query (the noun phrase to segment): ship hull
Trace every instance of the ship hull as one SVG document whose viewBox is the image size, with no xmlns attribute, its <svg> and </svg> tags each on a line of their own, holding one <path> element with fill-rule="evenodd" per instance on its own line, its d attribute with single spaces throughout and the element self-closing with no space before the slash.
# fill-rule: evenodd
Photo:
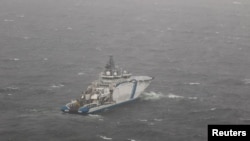
<svg viewBox="0 0 250 141">
<path fill-rule="evenodd" d="M 76 109 L 71 109 L 66 105 L 61 108 L 61 111 L 68 113 L 72 113 L 87 114 L 95 113 L 109 109 L 113 108 L 120 105 L 131 102 L 137 99 L 150 84 L 152 79 L 154 78 L 150 77 L 143 77 L 139 76 L 141 77 L 135 77 L 128 82 L 117 84 L 116 88 L 114 89 L 113 96 L 113 101 L 116 101 L 113 103 L 100 105 L 92 108 L 87 109 L 82 107 L 81 106 L 78 110 Z"/>
<path fill-rule="evenodd" d="M 106 106 L 102 105 L 104 106 L 98 106 L 97 108 L 93 108 L 89 110 L 89 111 L 85 113 L 80 111 L 77 112 L 80 114 L 92 114 L 100 112 L 107 110 L 109 110 L 122 105 L 125 104 L 135 101 L 137 98 L 136 98 L 129 100 L 118 103 L 105 105 Z"/>
</svg>

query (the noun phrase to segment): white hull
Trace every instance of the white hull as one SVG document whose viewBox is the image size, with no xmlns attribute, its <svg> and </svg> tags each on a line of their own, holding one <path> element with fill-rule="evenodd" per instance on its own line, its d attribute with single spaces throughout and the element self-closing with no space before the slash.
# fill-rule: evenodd
<svg viewBox="0 0 250 141">
<path fill-rule="evenodd" d="M 150 83 L 150 81 L 145 81 L 141 82 L 137 82 L 137 86 L 135 91 L 133 95 L 133 88 L 134 84 L 133 82 L 129 82 L 121 84 L 117 87 L 115 89 L 113 95 L 113 100 L 117 102 L 115 103 L 109 104 L 97 106 L 90 109 L 89 110 L 87 113 L 92 113 L 106 109 L 108 109 L 115 106 L 132 101 L 138 98 L 149 85 Z M 77 112 L 81 113 L 83 112 L 79 111 Z"/>
</svg>

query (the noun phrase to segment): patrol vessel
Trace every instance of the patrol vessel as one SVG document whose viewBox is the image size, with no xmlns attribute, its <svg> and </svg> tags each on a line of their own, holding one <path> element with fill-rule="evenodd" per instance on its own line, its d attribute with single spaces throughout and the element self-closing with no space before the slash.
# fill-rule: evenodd
<svg viewBox="0 0 250 141">
<path fill-rule="evenodd" d="M 82 94 L 78 99 L 72 101 L 61 108 L 61 111 L 68 113 L 76 113 L 85 114 L 94 113 L 101 110 L 108 109 L 114 106 L 131 101 L 135 100 L 150 84 L 153 77 L 147 76 L 134 76 L 129 72 L 115 65 L 114 61 L 112 56 L 110 56 L 109 60 L 105 67 L 104 71 L 99 74 L 99 79 L 92 82 Z"/>
</svg>

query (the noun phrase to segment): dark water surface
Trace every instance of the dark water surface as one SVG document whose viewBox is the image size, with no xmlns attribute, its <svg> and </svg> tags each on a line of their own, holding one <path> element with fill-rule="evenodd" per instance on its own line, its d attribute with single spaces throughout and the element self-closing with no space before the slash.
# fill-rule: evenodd
<svg viewBox="0 0 250 141">
<path fill-rule="evenodd" d="M 191 0 L 187 1 L 175 0 L 35 0 L 0 0 L 0 141 L 21 141 L 98 141 L 107 140 L 124 141 L 128 140 L 133 141 L 204 141 L 207 137 L 207 124 L 250 124 L 250 8 L 250 1 L 244 0 Z M 105 64 L 109 54 L 114 54 L 115 61 L 121 66 L 128 69 L 135 75 L 148 75 L 156 77 L 154 81 L 137 101 L 94 115 L 83 116 L 61 113 L 60 107 L 71 100 L 78 97 L 91 81 L 95 80 Z"/>
</svg>

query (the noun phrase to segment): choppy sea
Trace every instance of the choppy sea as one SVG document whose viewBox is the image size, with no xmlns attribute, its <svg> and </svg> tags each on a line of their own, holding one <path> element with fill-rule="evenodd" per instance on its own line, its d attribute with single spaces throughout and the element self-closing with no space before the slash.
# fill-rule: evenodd
<svg viewBox="0 0 250 141">
<path fill-rule="evenodd" d="M 207 124 L 250 124 L 250 7 L 250 0 L 190 0 L 186 1 L 178 0 L 35 0 L 0 0 L 0 7 L 0 141 L 102 141 L 106 140 L 123 141 L 201 141 L 207 140 Z M 100 113 L 85 116 L 73 114 L 63 114 L 59 108 L 72 99 L 80 97 L 81 93 L 93 80 L 97 79 L 108 59 L 108 55 L 113 55 L 117 65 L 127 69 L 135 75 L 144 75 L 155 76 L 154 80 L 138 100 Z"/>
</svg>

